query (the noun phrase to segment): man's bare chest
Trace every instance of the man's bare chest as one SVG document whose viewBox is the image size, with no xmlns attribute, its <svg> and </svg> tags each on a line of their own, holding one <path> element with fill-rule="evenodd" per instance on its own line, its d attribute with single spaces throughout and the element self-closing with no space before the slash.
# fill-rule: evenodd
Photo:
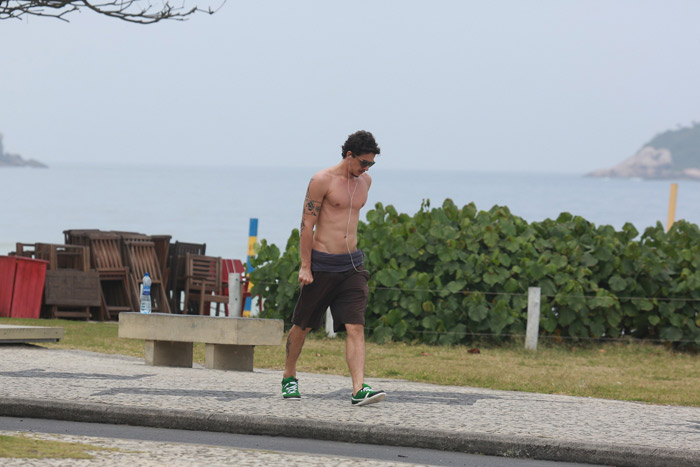
<svg viewBox="0 0 700 467">
<path fill-rule="evenodd" d="M 350 180 L 349 185 L 346 180 L 332 183 L 324 199 L 322 208 L 331 209 L 349 209 L 352 201 L 352 209 L 361 209 L 365 204 L 368 198 L 367 184 L 360 180 Z"/>
</svg>

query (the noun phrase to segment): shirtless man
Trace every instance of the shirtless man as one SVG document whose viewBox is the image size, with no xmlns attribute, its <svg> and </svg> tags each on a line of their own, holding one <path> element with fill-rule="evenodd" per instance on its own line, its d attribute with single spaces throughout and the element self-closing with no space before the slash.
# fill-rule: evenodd
<svg viewBox="0 0 700 467">
<path fill-rule="evenodd" d="M 282 383 L 282 396 L 288 400 L 300 400 L 296 372 L 296 364 L 309 331 L 320 327 L 325 310 L 330 306 L 335 332 L 346 331 L 346 360 L 351 374 L 353 387 L 351 403 L 360 406 L 379 402 L 387 396 L 384 391 L 374 390 L 364 382 L 365 349 L 364 328 L 369 274 L 363 266 L 363 252 L 357 249 L 357 230 L 360 210 L 367 202 L 371 179 L 367 172 L 380 152 L 373 135 L 366 131 L 359 131 L 349 136 L 342 148 L 342 160 L 337 165 L 320 171 L 314 175 L 309 183 L 304 203 L 300 232 L 300 246 L 301 266 L 298 279 L 302 289 L 292 317 L 292 326 L 286 344 L 286 360 Z"/>
</svg>

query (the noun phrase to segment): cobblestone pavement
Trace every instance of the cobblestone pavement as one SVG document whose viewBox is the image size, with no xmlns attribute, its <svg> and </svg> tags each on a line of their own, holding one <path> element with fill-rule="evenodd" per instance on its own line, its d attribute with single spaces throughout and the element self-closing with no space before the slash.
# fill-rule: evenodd
<svg viewBox="0 0 700 467">
<path fill-rule="evenodd" d="M 23 436 L 33 439 L 57 441 L 87 445 L 110 450 L 88 450 L 87 454 L 92 455 L 93 459 L 2 459 L 2 467 L 61 467 L 82 467 L 99 466 L 103 467 L 144 466 L 167 466 L 171 467 L 201 465 L 211 467 L 236 465 L 237 466 L 326 466 L 330 465 L 344 467 L 358 466 L 381 467 L 417 465 L 404 463 L 388 462 L 324 455 L 273 452 L 260 450 L 173 443 L 52 434 L 0 431 L 0 435 L 13 436 Z"/>
<path fill-rule="evenodd" d="M 143 359 L 75 351 L 46 349 L 38 347 L 0 346 L 0 399 L 16 398 L 98 404 L 103 407 L 194 411 L 203 414 L 224 414 L 344 424 L 358 424 L 372 429 L 381 428 L 415 429 L 462 435 L 476 434 L 499 436 L 501 440 L 512 437 L 581 445 L 604 445 L 623 448 L 665 449 L 700 457 L 700 408 L 651 405 L 630 402 L 463 387 L 432 385 L 385 379 L 367 379 L 373 387 L 384 389 L 389 394 L 384 402 L 360 408 L 350 404 L 350 379 L 346 377 L 311 374 L 298 374 L 302 401 L 284 401 L 280 395 L 281 371 L 231 372 L 205 369 L 200 366 L 191 369 L 145 366 Z"/>
</svg>

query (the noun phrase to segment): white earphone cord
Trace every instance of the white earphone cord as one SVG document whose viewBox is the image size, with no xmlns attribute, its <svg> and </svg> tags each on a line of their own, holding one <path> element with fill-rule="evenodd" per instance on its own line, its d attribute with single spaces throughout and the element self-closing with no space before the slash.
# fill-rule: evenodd
<svg viewBox="0 0 700 467">
<path fill-rule="evenodd" d="M 359 183 L 359 179 L 357 180 L 354 188 L 352 194 L 350 193 L 350 189 L 349 166 L 348 169 L 347 190 L 350 197 L 350 201 L 349 214 L 346 229 L 346 234 L 345 238 L 346 246 L 348 253 L 350 257 L 353 268 L 356 272 L 360 272 L 355 265 L 353 260 L 352 253 L 350 250 L 348 241 L 349 231 L 349 227 L 351 219 L 352 211 L 352 204 L 355 192 Z"/>
</svg>

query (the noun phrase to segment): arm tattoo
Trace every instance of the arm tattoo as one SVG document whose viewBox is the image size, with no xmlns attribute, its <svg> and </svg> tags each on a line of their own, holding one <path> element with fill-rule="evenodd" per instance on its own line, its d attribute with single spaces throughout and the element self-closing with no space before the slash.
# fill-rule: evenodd
<svg viewBox="0 0 700 467">
<path fill-rule="evenodd" d="M 317 216 L 319 215 L 322 202 L 311 199 L 310 191 L 311 190 L 307 189 L 304 205 L 303 215 L 308 215 Z M 310 185 L 314 178 L 312 178 L 309 184 Z"/>
</svg>

